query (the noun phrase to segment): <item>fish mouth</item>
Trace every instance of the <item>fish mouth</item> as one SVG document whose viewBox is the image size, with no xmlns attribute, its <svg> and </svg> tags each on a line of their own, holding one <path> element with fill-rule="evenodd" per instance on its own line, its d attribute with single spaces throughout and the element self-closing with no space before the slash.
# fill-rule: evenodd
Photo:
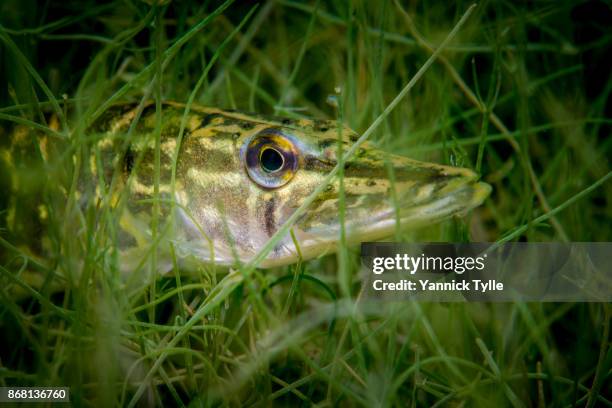
<svg viewBox="0 0 612 408">
<path fill-rule="evenodd" d="M 486 183 L 477 181 L 478 175 L 466 169 L 460 169 L 466 174 L 460 178 L 456 178 L 447 183 L 443 182 L 441 188 L 437 182 L 433 182 L 427 189 L 432 191 L 423 192 L 421 197 L 414 199 L 399 199 L 397 208 L 392 208 L 382 212 L 373 217 L 369 225 L 356 226 L 353 237 L 359 241 L 378 240 L 391 235 L 399 222 L 399 228 L 427 226 L 456 215 L 460 217 L 472 209 L 482 204 L 491 192 L 491 187 Z"/>
<path fill-rule="evenodd" d="M 415 228 L 433 224 L 456 215 L 463 215 L 472 209 L 482 204 L 491 192 L 491 186 L 478 180 L 479 176 L 470 169 L 431 164 L 402 158 L 395 161 L 394 168 L 400 170 L 396 183 L 381 193 L 363 194 L 360 205 L 351 206 L 350 201 L 346 201 L 344 229 L 346 233 L 346 243 L 350 245 L 362 242 L 381 240 L 393 235 L 397 229 Z M 294 227 L 294 232 L 298 240 L 302 257 L 308 259 L 326 253 L 331 253 L 337 250 L 341 227 L 336 212 L 318 223 L 298 222 Z M 352 174 L 348 170 L 345 174 L 346 192 L 347 196 L 353 196 Z M 293 248 L 292 243 L 286 242 L 285 248 Z"/>
</svg>

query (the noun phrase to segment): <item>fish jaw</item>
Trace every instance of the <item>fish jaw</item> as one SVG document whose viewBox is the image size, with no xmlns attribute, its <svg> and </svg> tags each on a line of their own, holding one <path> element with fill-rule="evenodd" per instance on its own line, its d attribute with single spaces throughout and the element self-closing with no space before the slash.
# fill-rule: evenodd
<svg viewBox="0 0 612 408">
<path fill-rule="evenodd" d="M 403 230 L 431 225 L 454 216 L 460 216 L 483 203 L 491 191 L 491 187 L 486 183 L 478 181 L 478 175 L 469 169 L 444 166 L 395 157 L 391 161 L 405 164 L 403 181 L 395 183 L 395 191 L 390 187 L 380 194 L 374 193 L 369 197 L 352 178 L 350 170 L 345 173 L 345 195 L 350 196 L 355 188 L 363 194 L 358 207 L 350 207 L 356 203 L 345 198 L 345 223 L 346 243 L 350 245 L 362 242 L 382 240 L 390 236 L 398 229 Z M 333 216 L 330 209 L 330 214 L 316 216 L 309 212 L 293 227 L 294 234 L 298 242 L 303 260 L 313 258 L 321 254 L 332 253 L 337 250 L 340 239 L 341 226 L 337 213 Z M 262 266 L 276 266 L 291 262 L 295 257 L 297 252 L 292 242 L 284 238 L 283 245 L 285 256 L 267 259 Z M 387 184 L 389 179 L 378 179 L 377 183 Z M 407 176 L 413 174 L 412 180 Z"/>
</svg>

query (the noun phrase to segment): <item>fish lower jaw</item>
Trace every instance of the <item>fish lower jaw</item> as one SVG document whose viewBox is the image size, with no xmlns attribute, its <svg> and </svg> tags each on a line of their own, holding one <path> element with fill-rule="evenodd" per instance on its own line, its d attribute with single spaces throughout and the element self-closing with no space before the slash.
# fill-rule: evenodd
<svg viewBox="0 0 612 408">
<path fill-rule="evenodd" d="M 376 217 L 366 229 L 371 231 L 366 231 L 362 236 L 383 236 L 377 239 L 384 238 L 385 233 L 391 235 L 396 227 L 397 220 L 399 219 L 399 229 L 411 227 L 422 227 L 455 216 L 462 216 L 482 203 L 490 193 L 491 188 L 488 184 L 480 182 L 473 182 L 458 186 L 454 189 L 439 197 L 434 197 L 419 203 L 413 203 L 399 206 L 399 211 L 391 209 Z"/>
<path fill-rule="evenodd" d="M 425 226 L 448 219 L 453 216 L 461 216 L 482 203 L 490 193 L 491 188 L 488 184 L 480 182 L 469 182 L 457 186 L 440 197 L 431 197 L 418 203 L 410 203 L 400 204 L 398 209 L 390 208 L 358 224 L 347 223 L 345 227 L 348 244 L 356 244 L 360 242 L 375 241 L 387 238 L 393 235 L 397 229 L 416 228 Z M 314 248 L 332 248 L 338 240 L 340 225 L 322 229 L 316 232 L 303 233 L 304 237 L 301 246 L 302 253 L 307 252 L 315 252 Z"/>
</svg>

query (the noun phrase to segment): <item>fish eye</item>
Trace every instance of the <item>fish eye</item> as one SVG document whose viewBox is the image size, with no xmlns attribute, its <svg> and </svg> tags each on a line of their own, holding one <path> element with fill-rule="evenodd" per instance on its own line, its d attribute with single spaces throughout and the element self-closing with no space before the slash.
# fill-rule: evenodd
<svg viewBox="0 0 612 408">
<path fill-rule="evenodd" d="M 261 187 L 267 189 L 273 189 L 278 188 L 288 183 L 294 176 L 298 166 L 298 153 L 294 144 L 290 138 L 277 129 L 265 129 L 254 136 L 247 143 L 243 155 L 245 167 L 250 178 Z"/>
</svg>

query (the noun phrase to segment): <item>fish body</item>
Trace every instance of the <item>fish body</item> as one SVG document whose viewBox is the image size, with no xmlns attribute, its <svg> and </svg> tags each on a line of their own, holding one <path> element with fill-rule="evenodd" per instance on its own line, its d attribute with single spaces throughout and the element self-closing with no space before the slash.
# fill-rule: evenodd
<svg viewBox="0 0 612 408">
<path fill-rule="evenodd" d="M 222 265 L 234 265 L 252 260 L 279 228 L 304 202 L 338 164 L 341 156 L 360 137 L 356 132 L 331 120 L 293 119 L 196 106 L 165 102 L 158 113 L 153 103 L 140 108 L 134 104 L 122 104 L 110 108 L 86 131 L 88 140 L 92 140 L 89 159 L 84 161 L 78 188 L 81 203 L 97 199 L 99 209 L 108 206 L 118 218 L 117 242 L 125 259 L 133 261 L 155 242 L 160 249 L 170 243 L 179 256 Z M 472 170 L 421 162 L 383 152 L 366 142 L 343 165 L 343 177 L 333 179 L 292 226 L 292 233 L 280 238 L 259 267 L 269 267 L 283 265 L 335 251 L 340 238 L 340 208 L 344 210 L 344 228 L 349 242 L 379 240 L 391 235 L 399 223 L 404 227 L 432 223 L 469 210 L 481 204 L 491 190 Z"/>
</svg>

